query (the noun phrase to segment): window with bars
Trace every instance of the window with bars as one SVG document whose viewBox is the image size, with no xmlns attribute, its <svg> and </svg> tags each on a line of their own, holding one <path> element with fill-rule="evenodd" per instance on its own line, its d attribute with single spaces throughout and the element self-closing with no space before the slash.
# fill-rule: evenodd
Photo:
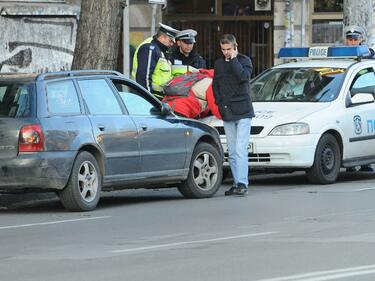
<svg viewBox="0 0 375 281">
<path fill-rule="evenodd" d="M 314 11 L 315 13 L 328 12 L 343 12 L 343 0 L 314 0 Z"/>
<path fill-rule="evenodd" d="M 206 1 L 198 0 L 192 0 L 188 1 L 182 0 L 169 0 L 168 3 L 168 14 L 215 14 L 216 11 L 215 6 L 216 5 L 215 0 L 204 0 Z"/>
<path fill-rule="evenodd" d="M 313 5 L 313 12 L 311 18 L 311 41 L 312 45 L 331 44 L 338 44 L 343 42 L 343 0 L 310 0 Z"/>
</svg>

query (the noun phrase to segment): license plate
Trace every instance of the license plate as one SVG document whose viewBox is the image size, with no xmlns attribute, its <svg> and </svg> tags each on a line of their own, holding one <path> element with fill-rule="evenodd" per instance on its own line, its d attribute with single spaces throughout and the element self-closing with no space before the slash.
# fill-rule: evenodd
<svg viewBox="0 0 375 281">
<path fill-rule="evenodd" d="M 252 142 L 251 141 L 248 145 L 248 151 L 249 153 L 253 153 L 254 151 L 254 146 Z M 226 143 L 223 143 L 222 145 L 225 152 L 228 153 L 228 148 Z"/>
<path fill-rule="evenodd" d="M 253 153 L 254 151 L 254 146 L 252 142 L 251 141 L 248 145 L 248 151 L 249 153 Z"/>
</svg>

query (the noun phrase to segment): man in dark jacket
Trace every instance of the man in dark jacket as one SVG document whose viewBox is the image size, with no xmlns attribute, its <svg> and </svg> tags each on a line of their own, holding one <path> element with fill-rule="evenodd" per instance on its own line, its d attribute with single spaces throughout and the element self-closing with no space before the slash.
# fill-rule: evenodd
<svg viewBox="0 0 375 281">
<path fill-rule="evenodd" d="M 189 29 L 178 32 L 175 38 L 176 40 L 176 45 L 170 57 L 173 66 L 172 69 L 172 73 L 175 75 L 183 74 L 184 72 L 189 71 L 189 67 L 192 67 L 196 69 L 206 68 L 206 63 L 202 56 L 199 55 L 194 47 L 196 42 L 195 38 L 198 32 L 192 29 Z M 182 71 L 183 67 L 187 70 Z M 173 71 L 174 68 L 177 71 Z"/>
<path fill-rule="evenodd" d="M 249 83 L 252 70 L 252 64 L 250 58 L 242 54 L 238 53 L 236 38 L 231 34 L 224 34 L 220 41 L 220 45 L 223 56 L 215 61 L 214 69 L 213 90 L 216 102 L 223 120 L 229 155 L 229 161 L 234 181 L 233 185 L 229 190 L 225 192 L 225 196 L 233 194 L 243 196 L 248 194 L 248 147 L 250 136 L 251 122 L 251 118 L 255 116 L 250 97 L 250 85 Z"/>
</svg>

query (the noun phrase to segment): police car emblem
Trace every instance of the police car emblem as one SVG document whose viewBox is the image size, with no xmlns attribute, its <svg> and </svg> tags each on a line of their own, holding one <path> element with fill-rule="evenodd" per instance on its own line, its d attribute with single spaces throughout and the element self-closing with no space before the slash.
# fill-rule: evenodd
<svg viewBox="0 0 375 281">
<path fill-rule="evenodd" d="M 354 123 L 355 132 L 358 136 L 359 135 L 362 133 L 362 126 L 361 117 L 359 115 L 355 115 L 353 119 Z"/>
</svg>

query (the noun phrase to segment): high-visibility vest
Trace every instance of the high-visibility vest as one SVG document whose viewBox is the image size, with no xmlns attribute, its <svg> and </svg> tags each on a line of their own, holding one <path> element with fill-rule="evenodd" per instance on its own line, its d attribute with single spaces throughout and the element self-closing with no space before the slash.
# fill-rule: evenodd
<svg viewBox="0 0 375 281">
<path fill-rule="evenodd" d="M 163 91 L 163 86 L 172 78 L 171 63 L 165 57 L 163 52 L 161 52 L 161 56 L 157 62 L 153 73 L 152 74 L 152 91 L 162 93 Z M 152 41 L 152 37 L 145 39 L 141 44 L 140 44 L 136 50 L 134 55 L 133 62 L 132 79 L 136 80 L 135 79 L 138 66 L 138 60 L 137 55 L 140 47 L 145 44 L 149 43 Z M 154 95 L 160 98 L 164 96 L 154 93 Z M 150 48 L 150 52 L 152 51 Z"/>
<path fill-rule="evenodd" d="M 184 74 L 188 72 L 199 72 L 199 70 L 189 65 L 184 65 L 180 64 L 182 65 L 172 65 L 172 73 L 173 77 L 175 77 Z"/>
</svg>

